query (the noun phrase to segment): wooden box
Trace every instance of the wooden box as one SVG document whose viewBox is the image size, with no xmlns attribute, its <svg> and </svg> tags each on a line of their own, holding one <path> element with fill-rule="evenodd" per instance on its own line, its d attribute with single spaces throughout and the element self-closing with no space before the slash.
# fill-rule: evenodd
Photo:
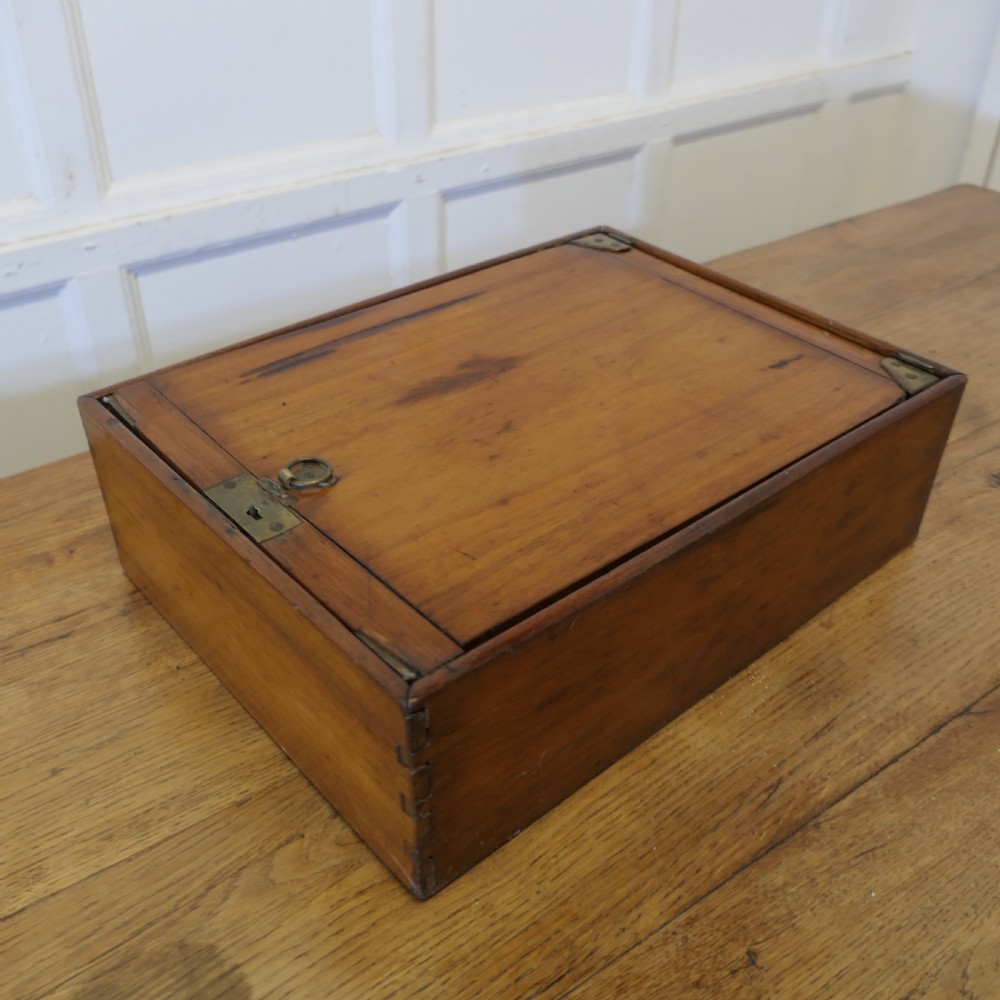
<svg viewBox="0 0 1000 1000">
<path fill-rule="evenodd" d="M 611 230 L 600 229 L 534 248 L 328 315 L 82 398 L 80 406 L 123 565 L 130 577 L 390 868 L 419 898 L 433 894 L 858 582 L 914 539 L 964 383 L 964 377 Z"/>
</svg>

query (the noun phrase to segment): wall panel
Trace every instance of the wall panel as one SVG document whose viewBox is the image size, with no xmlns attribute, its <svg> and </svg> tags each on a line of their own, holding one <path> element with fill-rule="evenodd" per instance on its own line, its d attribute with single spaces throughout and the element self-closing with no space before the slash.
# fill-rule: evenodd
<svg viewBox="0 0 1000 1000">
<path fill-rule="evenodd" d="M 793 230 L 816 119 L 814 108 L 740 127 L 687 136 L 674 149 L 666 183 L 667 221 L 665 228 L 672 250 L 701 261 L 759 242 L 768 242 Z"/>
<path fill-rule="evenodd" d="M 10 89 L 0 76 L 0 215 L 4 210 L 4 203 L 28 200 L 34 200 L 35 193 L 26 163 L 27 155 L 12 111 Z"/>
<path fill-rule="evenodd" d="M 635 0 L 517 0 L 494 5 L 475 4 L 462 0 L 435 0 L 436 116 L 441 123 L 614 94 L 628 90 Z"/>
<path fill-rule="evenodd" d="M 45 167 L 40 147 L 36 111 L 24 72 L 24 62 L 14 21 L 9 12 L 0 8 L 0 222 L 6 217 L 41 211 L 47 194 Z"/>
<path fill-rule="evenodd" d="M 673 78 L 689 85 L 692 91 L 712 80 L 751 81 L 800 73 L 817 67 L 820 62 L 828 6 L 833 6 L 830 0 L 758 0 L 736 4 L 728 0 L 680 0 L 680 7 Z"/>
<path fill-rule="evenodd" d="M 835 55 L 842 60 L 859 60 L 876 58 L 887 53 L 907 50 L 912 46 L 917 0 L 845 0 L 846 5 L 835 44 Z"/>
<path fill-rule="evenodd" d="M 152 363 L 156 368 L 321 313 L 386 290 L 390 283 L 389 252 L 390 211 L 381 210 L 353 219 L 323 221 L 292 233 L 279 233 L 154 264 L 130 268 Z"/>
<path fill-rule="evenodd" d="M 340 0 L 279 5 L 267 0 L 173 0 L 169 3 L 137 3 L 132 0 L 70 0 L 78 3 L 111 173 L 115 179 L 375 132 L 374 44 L 370 5 Z"/>
<path fill-rule="evenodd" d="M 629 229 L 629 193 L 632 185 L 633 155 L 626 154 L 566 169 L 519 177 L 515 182 L 476 186 L 448 193 L 445 198 L 446 268 L 452 269 L 598 224 L 609 224 Z"/>
<path fill-rule="evenodd" d="M 838 184 L 841 210 L 836 217 L 877 209 L 892 200 L 895 182 L 906 166 L 908 151 L 905 144 L 906 107 L 910 97 L 905 91 L 856 95 L 842 116 L 839 141 L 831 151 L 832 158 L 829 184 Z M 837 154 L 837 150 L 858 150 L 860 155 Z"/>
<path fill-rule="evenodd" d="M 71 450 L 82 450 L 87 445 L 78 424 L 74 397 L 87 389 L 97 373 L 90 354 L 76 287 L 70 282 L 60 286 L 39 289 L 31 293 L 0 298 L 0 329 L 3 333 L 3 362 L 0 366 L 0 426 L 3 430 L 3 457 L 10 471 L 39 465 Z"/>
</svg>

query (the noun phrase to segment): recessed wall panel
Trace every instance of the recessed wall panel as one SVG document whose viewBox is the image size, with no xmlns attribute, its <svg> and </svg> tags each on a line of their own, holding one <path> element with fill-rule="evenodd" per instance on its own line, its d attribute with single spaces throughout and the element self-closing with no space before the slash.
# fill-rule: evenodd
<svg viewBox="0 0 1000 1000">
<path fill-rule="evenodd" d="M 509 0 L 500 4 L 470 3 L 466 0 L 434 0 L 434 30 L 436 114 L 438 121 L 448 122 L 619 93 L 628 90 L 635 0 Z"/>
<path fill-rule="evenodd" d="M 3 202 L 21 200 L 33 197 L 34 193 L 24 159 L 25 153 L 19 138 L 15 114 L 32 114 L 31 108 L 21 107 L 15 111 L 12 102 L 12 95 L 5 81 L 0 66 L 0 218 L 3 214 Z M 4 54 L 0 50 L 0 58 Z"/>
<path fill-rule="evenodd" d="M 826 0 L 757 0 L 735 3 L 731 0 L 680 0 L 673 79 L 691 84 L 702 78 L 724 78 L 731 83 L 739 79 L 755 80 L 765 77 L 777 78 L 819 61 L 823 36 Z"/>
<path fill-rule="evenodd" d="M 837 52 L 838 58 L 844 61 L 856 61 L 907 50 L 912 45 L 916 0 L 848 0 Z"/>
<path fill-rule="evenodd" d="M 72 0 L 79 4 L 86 49 L 110 169 L 114 180 L 368 133 L 375 129 L 374 47 L 371 4 L 338 0 L 321 3 L 275 3 L 268 0 L 172 0 L 168 3 L 149 3 L 132 0 Z"/>
<path fill-rule="evenodd" d="M 182 360 L 334 309 L 389 289 L 389 216 L 381 212 L 353 222 L 331 222 L 223 248 L 204 251 L 160 264 L 144 265 L 133 270 L 138 309 L 148 337 L 153 364 L 159 366 Z"/>
<path fill-rule="evenodd" d="M 633 158 L 630 153 L 621 156 L 571 168 L 522 177 L 492 186 L 484 186 L 451 193 L 445 201 L 446 263 L 449 270 L 602 223 L 628 228 L 629 194 L 632 180 Z"/>
<path fill-rule="evenodd" d="M 794 231 L 806 168 L 812 149 L 815 113 L 805 113 L 681 141 L 674 149 L 666 182 L 667 223 L 662 228 L 668 249 L 700 261 L 783 237 Z"/>
<path fill-rule="evenodd" d="M 844 147 L 848 152 L 842 154 L 838 180 L 841 190 L 842 214 L 860 213 L 884 207 L 896 201 L 897 178 L 907 169 L 909 153 L 905 143 L 905 126 L 911 95 L 903 92 L 850 102 L 844 117 Z"/>
<path fill-rule="evenodd" d="M 65 302 L 68 285 L 0 298 L 0 329 L 2 333 L 3 362 L 0 366 L 0 475 L 7 475 L 48 462 L 71 452 L 85 449 L 86 443 L 80 425 L 75 402 L 78 395 L 95 386 L 87 384 L 88 376 L 80 371 L 79 344 L 71 327 L 72 313 Z"/>
</svg>

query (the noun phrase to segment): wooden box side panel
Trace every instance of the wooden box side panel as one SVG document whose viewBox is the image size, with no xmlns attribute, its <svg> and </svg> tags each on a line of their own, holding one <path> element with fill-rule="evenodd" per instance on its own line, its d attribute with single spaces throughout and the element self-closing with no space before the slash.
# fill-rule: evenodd
<svg viewBox="0 0 1000 1000">
<path fill-rule="evenodd" d="M 331 803 L 404 882 L 418 892 L 414 861 L 418 836 L 413 772 L 401 763 L 408 740 L 402 679 L 397 692 L 388 691 L 368 675 L 362 662 L 373 655 L 317 603 L 96 401 L 84 396 L 80 408 L 122 564 L 130 578 Z"/>
<path fill-rule="evenodd" d="M 433 793 L 428 805 L 433 838 L 427 849 L 436 887 L 447 883 L 812 617 L 909 543 L 916 534 L 965 379 L 955 375 L 829 445 L 639 557 L 643 572 L 622 572 L 616 588 L 548 624 L 531 622 L 416 684 L 414 698 L 426 707 L 430 725 Z"/>
</svg>

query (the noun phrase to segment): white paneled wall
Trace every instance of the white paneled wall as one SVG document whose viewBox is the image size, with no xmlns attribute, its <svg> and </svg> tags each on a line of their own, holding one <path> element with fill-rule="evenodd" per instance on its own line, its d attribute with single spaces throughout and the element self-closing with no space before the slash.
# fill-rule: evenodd
<svg viewBox="0 0 1000 1000">
<path fill-rule="evenodd" d="M 718 90 L 721 85 L 746 85 L 813 71 L 821 65 L 828 31 L 827 17 L 841 6 L 823 0 L 760 0 L 736 4 L 728 0 L 696 0 L 679 4 L 675 50 L 674 79 L 687 85 L 690 91 Z M 890 41 L 889 52 L 896 42 L 895 38 Z"/>
<path fill-rule="evenodd" d="M 492 5 L 466 0 L 434 0 L 434 120 L 442 124 L 620 94 L 628 92 L 637 0 L 510 0 Z"/>
<path fill-rule="evenodd" d="M 152 174 L 356 136 L 374 135 L 377 131 L 374 27 L 370 4 L 339 0 L 280 4 L 259 0 L 172 0 L 168 3 L 130 0 L 67 0 L 66 8 L 74 4 L 81 48 L 77 56 L 93 95 L 94 134 L 113 184 Z"/>
<path fill-rule="evenodd" d="M 600 222 L 613 224 L 703 260 L 954 183 L 962 175 L 983 181 L 995 141 L 975 119 L 994 48 L 1000 0 L 609 0 L 367 0 L 171 0 L 0 0 L 0 475 L 81 450 L 74 395 L 467 263 Z"/>
</svg>

